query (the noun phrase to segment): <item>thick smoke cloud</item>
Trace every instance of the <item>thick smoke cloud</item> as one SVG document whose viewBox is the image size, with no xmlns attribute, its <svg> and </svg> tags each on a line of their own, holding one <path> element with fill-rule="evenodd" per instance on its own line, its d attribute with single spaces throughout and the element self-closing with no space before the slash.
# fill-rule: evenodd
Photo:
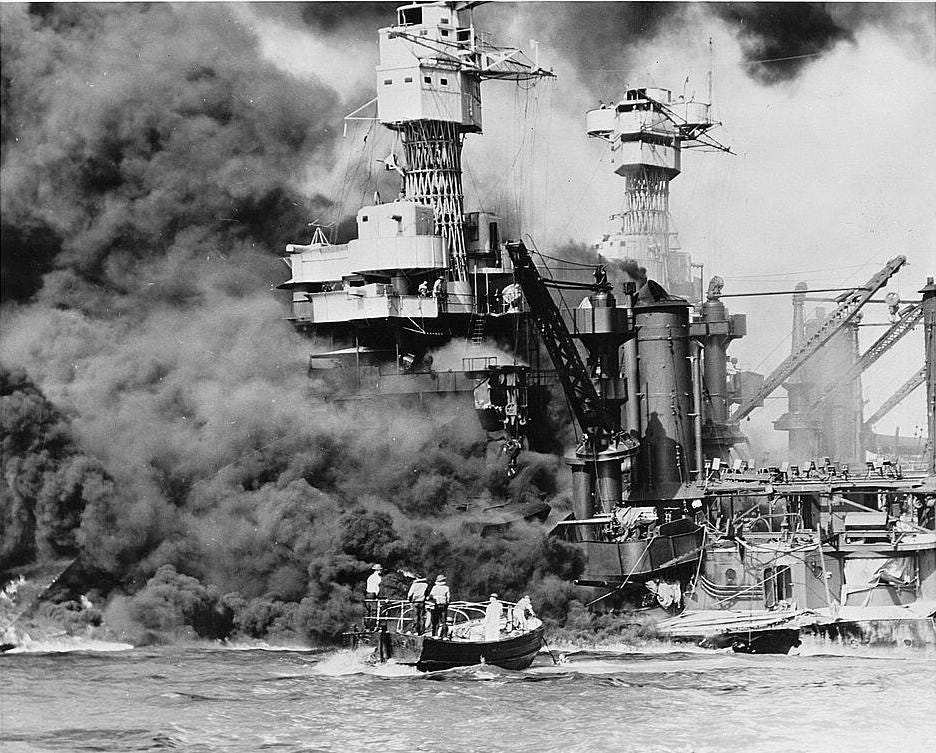
<svg viewBox="0 0 936 753">
<path fill-rule="evenodd" d="M 52 403 L 18 371 L 3 378 L 4 482 L 2 501 L 5 565 L 77 552 L 85 573 L 115 588 L 107 619 L 142 641 L 184 625 L 196 635 L 215 637 L 233 629 L 254 637 L 271 630 L 315 638 L 334 636 L 353 618 L 360 604 L 360 585 L 372 562 L 444 572 L 465 598 L 496 587 L 511 593 L 542 575 L 571 567 L 537 527 L 517 531 L 511 544 L 460 525 L 465 510 L 505 501 L 560 497 L 558 461 L 530 454 L 514 482 L 485 460 L 484 440 L 469 406 L 458 404 L 427 417 L 391 405 L 379 412 L 323 404 L 303 366 L 311 345 L 292 331 L 269 287 L 285 275 L 274 251 L 305 232 L 305 222 L 329 203 L 299 188 L 310 164 L 329 164 L 344 105 L 340 92 L 312 76 L 295 77 L 266 62 L 242 9 L 219 6 L 135 6 L 2 8 L 4 293 L 2 359 L 12 367 L 25 367 Z M 70 426 L 53 403 L 73 415 Z"/>
<path fill-rule="evenodd" d="M 78 551 L 76 534 L 84 508 L 112 494 L 112 481 L 98 462 L 78 451 L 72 439 L 68 418 L 51 403 L 23 372 L 0 369 L 0 494 L 4 502 L 0 509 L 0 570 L 38 558 L 45 559 L 75 555 Z"/>
<path fill-rule="evenodd" d="M 182 306 L 200 297 L 186 266 L 194 259 L 223 259 L 245 247 L 296 231 L 309 208 L 290 182 L 299 174 L 307 154 L 327 146 L 331 136 L 324 132 L 339 98 L 331 89 L 285 76 L 259 57 L 255 37 L 236 22 L 228 9 L 211 6 L 156 6 L 42 6 L 32 15 L 21 5 L 3 8 L 4 106 L 2 209 L 5 227 L 6 292 L 21 297 L 38 291 L 37 273 L 52 267 L 41 294 L 43 301 L 59 306 L 129 311 L 137 307 L 140 296 Z M 39 260 L 29 263 L 33 241 L 40 239 Z"/>
<path fill-rule="evenodd" d="M 736 27 L 748 69 L 748 74 L 762 83 L 772 84 L 790 80 L 796 77 L 809 62 L 827 52 L 841 41 L 854 42 L 854 36 L 849 29 L 837 22 L 823 4 L 799 3 L 729 3 L 713 5 L 713 11 Z"/>
<path fill-rule="evenodd" d="M 305 240 L 306 223 L 321 216 L 351 214 L 375 189 L 363 178 L 342 194 L 334 180 L 345 164 L 338 151 L 363 151 L 355 141 L 336 143 L 343 115 L 372 97 L 375 28 L 391 20 L 374 9 L 264 6 L 137 5 L 0 7 L 2 142 L 3 300 L 0 357 L 9 368 L 27 370 L 3 396 L 44 406 L 3 437 L 26 437 L 10 458 L 23 467 L 2 491 L 3 547 L 12 561 L 79 551 L 85 568 L 128 598 L 112 598 L 106 619 L 162 633 L 184 623 L 197 635 L 214 636 L 232 628 L 252 637 L 271 630 L 318 638 L 340 631 L 359 607 L 360 583 L 371 563 L 448 575 L 458 597 L 535 588 L 534 598 L 560 613 L 571 596 L 565 582 L 581 564 L 563 543 L 545 539 L 539 526 L 519 527 L 506 539 L 485 535 L 464 514 L 504 500 L 545 499 L 561 508 L 566 477 L 556 457 L 526 454 L 514 481 L 490 462 L 467 405 L 425 416 L 390 406 L 381 411 L 316 403 L 304 368 L 310 344 L 292 332 L 269 288 L 286 276 L 275 256 L 284 243 Z M 624 80 L 652 69 L 660 84 L 675 86 L 686 77 L 678 52 L 705 61 L 704 42 L 685 49 L 686 25 L 698 21 L 737 33 L 732 21 L 700 6 L 608 7 L 609 16 L 588 13 L 588 4 L 490 5 L 478 12 L 478 24 L 505 41 L 582 39 L 555 63 L 562 79 L 528 93 L 493 81 L 485 90 L 486 135 L 466 140 L 468 206 L 511 189 L 518 198 L 503 220 L 536 233 L 545 251 L 598 236 L 616 202 L 611 172 L 581 134 L 583 109 L 620 93 Z M 727 121 L 747 135 L 763 128 L 766 110 L 796 113 L 782 83 L 762 90 L 756 66 L 737 67 L 749 52 L 745 46 L 721 61 Z M 768 240 L 790 230 L 763 220 L 761 206 L 740 206 L 758 224 L 710 238 L 708 225 L 689 215 L 686 237 L 719 247 L 719 263 L 742 265 L 754 237 L 770 259 L 790 259 Z M 855 68 L 842 51 L 861 49 L 860 28 L 909 33 L 893 16 L 832 11 L 836 26 L 856 34 L 857 44 L 836 44 L 790 82 L 825 91 L 810 75 L 829 59 L 838 68 Z M 850 146 L 847 132 L 809 148 L 799 139 L 759 173 L 775 180 Z M 699 216 L 720 217 L 716 188 L 687 174 L 680 181 L 695 187 Z M 926 118 L 920 96 L 912 114 L 890 99 L 884 110 L 894 129 Z M 827 187 L 800 180 L 776 189 L 784 197 L 831 195 Z M 773 122 L 773 139 L 815 123 L 790 117 Z M 768 196 L 762 183 L 748 184 L 737 170 L 748 196 Z M 503 165 L 537 165 L 519 177 L 504 175 Z M 899 144 L 914 143 L 906 129 L 894 135 Z M 833 120 L 840 107 L 826 103 L 823 114 Z M 804 244 L 799 269 L 816 250 Z M 738 151 L 757 154 L 762 145 L 747 143 Z M 532 139 L 532 123 L 547 127 Z M 899 189 L 901 176 L 884 173 Z"/>
</svg>

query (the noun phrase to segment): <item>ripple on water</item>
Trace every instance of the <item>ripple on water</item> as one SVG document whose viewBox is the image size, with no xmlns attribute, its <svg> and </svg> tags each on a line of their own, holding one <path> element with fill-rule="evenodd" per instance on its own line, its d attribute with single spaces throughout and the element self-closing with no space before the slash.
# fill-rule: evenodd
<svg viewBox="0 0 936 753">
<path fill-rule="evenodd" d="M 12 656 L 2 658 L 4 751 L 153 751 L 171 749 L 201 752 L 245 753 L 263 750 L 364 752 L 383 751 L 579 751 L 593 753 L 604 750 L 777 752 L 790 750 L 923 753 L 936 731 L 932 661 L 833 657 L 763 657 L 678 651 L 663 653 L 572 651 L 558 667 L 545 653 L 523 673 L 482 665 L 423 674 L 399 665 L 370 666 L 359 653 L 335 651 L 326 653 L 205 650 L 159 648 L 104 655 L 81 654 Z"/>
</svg>

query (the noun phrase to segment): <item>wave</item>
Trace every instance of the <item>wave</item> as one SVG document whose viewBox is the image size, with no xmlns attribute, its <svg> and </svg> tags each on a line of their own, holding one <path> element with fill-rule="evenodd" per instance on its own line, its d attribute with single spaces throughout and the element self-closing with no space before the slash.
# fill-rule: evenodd
<svg viewBox="0 0 936 753">
<path fill-rule="evenodd" d="M 384 663 L 375 663 L 371 658 L 373 654 L 373 649 L 369 647 L 363 647 L 356 649 L 342 649 L 327 655 L 315 664 L 312 669 L 314 673 L 327 676 L 338 676 L 362 674 L 383 677 L 401 677 L 416 676 L 420 674 L 414 666 L 397 664 L 392 659 Z"/>
<path fill-rule="evenodd" d="M 92 653 L 126 651 L 133 649 L 133 645 L 125 642 L 96 639 L 73 636 L 59 636 L 51 638 L 34 639 L 24 635 L 17 646 L 7 651 L 4 655 L 17 654 L 30 654 L 53 653 L 84 652 Z"/>
</svg>

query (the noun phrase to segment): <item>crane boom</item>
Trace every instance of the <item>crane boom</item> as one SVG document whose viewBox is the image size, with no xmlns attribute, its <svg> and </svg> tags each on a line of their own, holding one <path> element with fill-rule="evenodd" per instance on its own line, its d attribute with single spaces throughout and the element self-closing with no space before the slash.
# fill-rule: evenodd
<svg viewBox="0 0 936 753">
<path fill-rule="evenodd" d="M 871 431 L 874 425 L 913 392 L 914 390 L 925 382 L 926 374 L 925 366 L 923 367 L 906 381 L 892 396 L 888 398 L 874 414 L 863 424 L 866 431 Z"/>
<path fill-rule="evenodd" d="M 830 383 L 818 398 L 804 410 L 807 414 L 816 410 L 835 392 L 844 384 L 857 377 L 861 374 L 917 325 L 923 318 L 923 304 L 921 302 L 907 308 L 900 314 L 900 318 L 889 327 L 880 338 L 865 351 L 857 361 L 834 381 Z"/>
<path fill-rule="evenodd" d="M 891 260 L 863 286 L 857 288 L 846 294 L 840 304 L 822 323 L 814 334 L 807 339 L 802 346 L 792 353 L 766 378 L 762 387 L 740 404 L 729 419 L 736 423 L 749 415 L 768 396 L 785 382 L 848 322 L 854 317 L 865 303 L 873 297 L 906 262 L 906 257 L 901 255 Z"/>
<path fill-rule="evenodd" d="M 620 431 L 608 414 L 584 364 L 569 330 L 525 246 L 520 240 L 505 244 L 514 268 L 515 279 L 522 291 L 552 360 L 574 416 L 583 432 L 591 433 L 596 430 L 609 438 L 613 437 Z"/>
</svg>

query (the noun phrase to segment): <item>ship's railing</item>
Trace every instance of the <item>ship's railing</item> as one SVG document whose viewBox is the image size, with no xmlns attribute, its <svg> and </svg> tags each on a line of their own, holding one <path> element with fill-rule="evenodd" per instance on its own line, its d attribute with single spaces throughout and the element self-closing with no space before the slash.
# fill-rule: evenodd
<svg viewBox="0 0 936 753">
<path fill-rule="evenodd" d="M 370 631 L 384 629 L 399 632 L 416 631 L 416 604 L 407 600 L 367 599 L 365 603 L 364 629 Z M 452 630 L 466 623 L 485 619 L 488 602 L 477 602 L 457 601 L 449 603 L 447 612 L 446 625 Z M 508 624 L 512 622 L 513 607 L 517 606 L 515 602 L 501 601 L 502 613 L 506 610 Z M 430 605 L 426 603 L 424 614 L 428 615 L 431 609 Z"/>
<path fill-rule="evenodd" d="M 764 514 L 748 519 L 742 519 L 748 532 L 753 534 L 764 533 L 779 533 L 785 531 L 795 532 L 805 530 L 803 517 L 801 513 L 784 513 Z"/>
</svg>

